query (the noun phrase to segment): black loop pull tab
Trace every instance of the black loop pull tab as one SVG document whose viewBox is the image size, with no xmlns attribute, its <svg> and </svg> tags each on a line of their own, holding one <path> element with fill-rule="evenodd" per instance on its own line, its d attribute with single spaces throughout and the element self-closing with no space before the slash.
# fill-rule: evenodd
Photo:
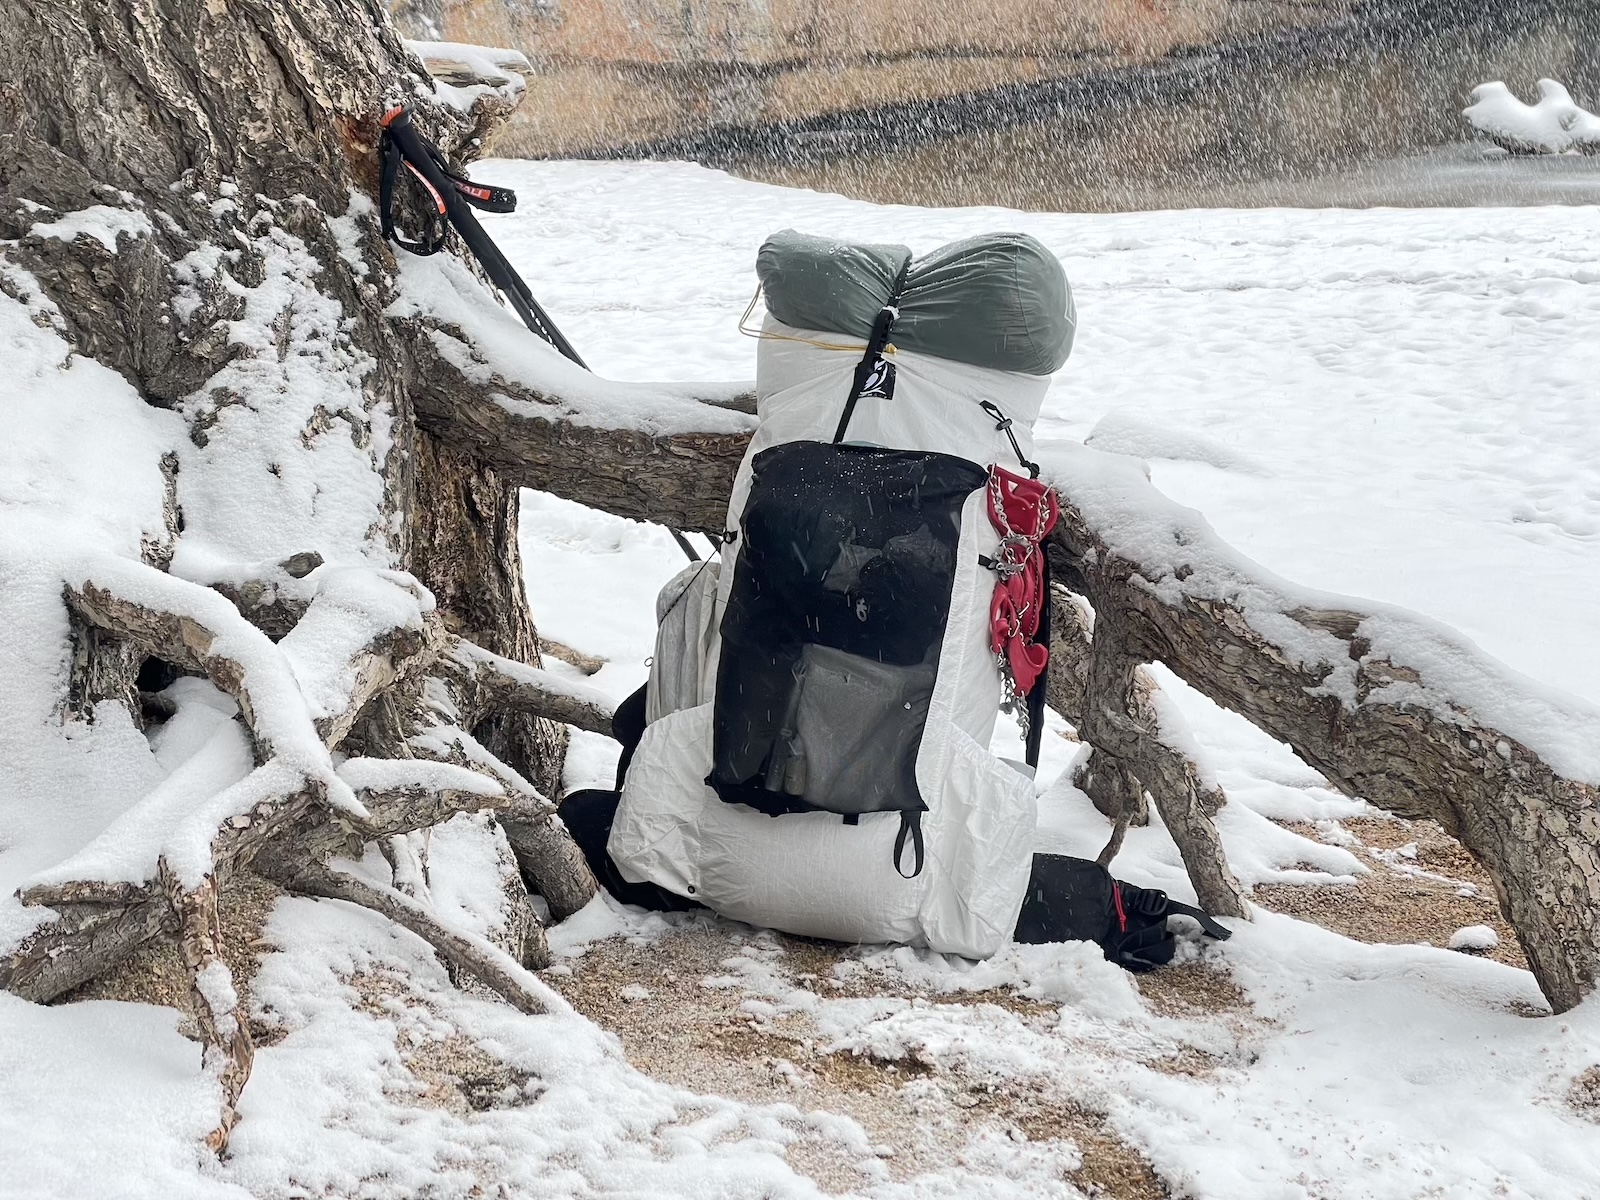
<svg viewBox="0 0 1600 1200">
<path fill-rule="evenodd" d="M 920 875 L 925 865 L 925 845 L 921 826 L 923 810 L 902 810 L 901 823 L 894 845 L 894 862 L 897 873 L 906 879 L 913 879 Z M 905 847 L 909 838 L 913 849 L 913 869 L 908 875 L 903 869 L 901 865 Z"/>
<path fill-rule="evenodd" d="M 493 212 L 510 211 L 516 204 L 512 191 L 476 184 L 451 171 L 443 153 L 416 129 L 405 106 L 397 105 L 382 118 L 380 197 L 380 219 L 384 235 L 413 254 L 432 254 L 441 249 L 452 228 L 495 287 L 527 327 L 577 366 L 587 369 L 581 357 L 534 298 L 533 293 L 476 220 L 474 208 Z M 417 244 L 396 237 L 392 210 L 402 167 L 431 197 L 438 236 Z"/>
</svg>

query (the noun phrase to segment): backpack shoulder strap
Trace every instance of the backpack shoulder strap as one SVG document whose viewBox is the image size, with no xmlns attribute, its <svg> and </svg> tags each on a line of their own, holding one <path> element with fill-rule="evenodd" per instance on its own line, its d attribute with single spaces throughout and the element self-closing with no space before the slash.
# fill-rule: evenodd
<svg viewBox="0 0 1600 1200">
<path fill-rule="evenodd" d="M 1166 908 L 1168 914 L 1176 913 L 1190 917 L 1198 922 L 1206 934 L 1218 940 L 1226 940 L 1232 937 L 1232 931 L 1220 925 L 1215 918 L 1196 907 L 1174 901 L 1168 898 Z"/>
</svg>

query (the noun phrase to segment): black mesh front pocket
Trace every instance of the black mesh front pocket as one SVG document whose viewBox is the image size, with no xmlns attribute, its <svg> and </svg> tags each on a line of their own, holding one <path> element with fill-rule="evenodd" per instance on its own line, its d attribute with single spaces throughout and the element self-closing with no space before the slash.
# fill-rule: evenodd
<svg viewBox="0 0 1600 1200">
<path fill-rule="evenodd" d="M 923 809 L 914 770 L 950 604 L 962 505 L 987 480 L 984 468 L 950 455 L 798 441 L 769 449 L 755 458 L 738 559 L 724 619 L 714 715 L 714 764 L 708 781 L 723 799 L 775 813 L 821 809 L 843 813 Z"/>
</svg>

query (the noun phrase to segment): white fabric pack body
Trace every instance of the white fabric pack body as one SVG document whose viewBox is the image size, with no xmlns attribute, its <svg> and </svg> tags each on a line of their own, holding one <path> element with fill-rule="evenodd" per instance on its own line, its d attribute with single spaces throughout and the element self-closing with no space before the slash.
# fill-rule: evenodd
<svg viewBox="0 0 1600 1200">
<path fill-rule="evenodd" d="M 823 811 L 772 815 L 725 801 L 705 782 L 712 765 L 712 719 L 721 618 L 728 601 L 737 537 L 724 552 L 727 562 L 692 566 L 665 588 L 657 616 L 663 616 L 647 699 L 648 726 L 630 767 L 608 848 L 623 876 L 693 898 L 726 916 L 793 933 L 855 943 L 902 943 L 975 958 L 989 957 L 1010 939 L 1029 875 L 1035 827 L 1034 791 L 1030 776 L 989 752 L 1001 696 L 1001 677 L 989 644 L 989 609 L 995 576 L 979 562 L 999 548 L 981 489 L 962 508 L 957 567 L 932 697 L 914 772 L 925 805 L 926 868 L 910 879 L 896 871 L 894 846 L 901 819 L 896 812 L 865 812 L 855 824 Z M 851 418 L 847 441 L 954 455 L 980 464 L 1016 466 L 1018 453 L 983 401 L 1008 416 L 1023 457 L 1032 457 L 1031 432 L 1050 378 L 989 369 L 901 349 L 890 356 L 897 373 L 892 397 L 863 396 Z M 791 329 L 768 315 L 758 353 L 758 427 L 734 483 L 727 529 L 737 531 L 751 484 L 751 461 L 762 450 L 787 442 L 832 440 L 863 346 L 837 333 Z"/>
</svg>

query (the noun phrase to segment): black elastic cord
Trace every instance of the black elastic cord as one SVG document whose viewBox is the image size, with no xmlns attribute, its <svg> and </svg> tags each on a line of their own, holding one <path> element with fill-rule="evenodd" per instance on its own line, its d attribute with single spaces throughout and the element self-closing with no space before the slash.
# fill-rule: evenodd
<svg viewBox="0 0 1600 1200">
<path fill-rule="evenodd" d="M 395 236 L 392 211 L 395 186 L 402 161 L 424 186 L 444 216 L 527 327 L 574 363 L 587 369 L 586 364 L 533 296 L 529 288 L 479 224 L 473 212 L 474 204 L 488 211 L 512 211 L 516 197 L 507 189 L 485 189 L 448 171 L 443 154 L 414 128 L 408 112 L 402 107 L 387 118 L 384 128 L 382 173 L 380 179 L 380 219 L 385 236 L 412 253 L 433 254 L 443 246 L 445 232 L 429 243 L 409 243 Z M 470 188 L 489 192 L 488 196 L 474 196 L 468 194 Z"/>
<path fill-rule="evenodd" d="M 1005 433 L 1020 464 L 1028 469 L 1031 479 L 1037 479 L 1041 473 L 1038 464 L 1025 458 L 1023 454 L 1018 440 L 1012 430 L 1013 422 L 993 401 L 980 401 L 980 407 L 997 422 L 995 429 Z"/>
<path fill-rule="evenodd" d="M 925 845 L 921 826 L 923 810 L 902 810 L 901 815 L 901 824 L 894 845 L 894 862 L 897 873 L 906 879 L 916 878 L 923 870 L 925 859 Z M 912 844 L 913 850 L 913 871 L 908 875 L 902 869 L 901 862 L 908 837 Z"/>
</svg>

